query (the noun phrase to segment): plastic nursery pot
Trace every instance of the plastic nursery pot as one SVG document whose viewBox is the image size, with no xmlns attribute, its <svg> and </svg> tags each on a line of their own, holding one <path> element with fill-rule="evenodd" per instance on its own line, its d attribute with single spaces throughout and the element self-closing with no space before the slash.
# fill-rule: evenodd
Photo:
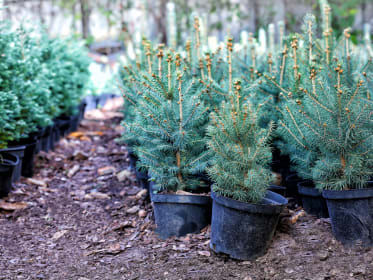
<svg viewBox="0 0 373 280">
<path fill-rule="evenodd" d="M 54 120 L 52 127 L 51 136 L 50 134 L 49 141 L 49 148 L 50 150 L 54 150 L 55 149 L 55 145 L 59 140 L 60 135 L 59 134 L 59 130 L 57 120 Z"/>
<path fill-rule="evenodd" d="M 19 160 L 17 165 L 15 166 L 12 178 L 12 182 L 14 182 L 20 179 L 21 175 L 22 167 L 22 163 L 25 151 L 26 146 L 14 146 L 16 147 L 11 147 L 4 149 L 0 149 L 0 162 L 1 160 L 2 154 L 5 153 L 11 154 L 17 157 L 18 157 Z"/>
<path fill-rule="evenodd" d="M 97 96 L 89 95 L 91 96 L 86 96 L 84 99 L 87 105 L 86 106 L 86 111 L 92 110 L 97 108 L 100 98 Z"/>
<path fill-rule="evenodd" d="M 298 183 L 298 191 L 300 195 L 302 202 L 303 207 L 305 211 L 309 214 L 317 216 L 319 218 L 328 218 L 329 216 L 326 200 L 322 197 L 322 193 L 317 189 L 314 186 L 313 182 L 309 180 L 305 180 Z"/>
<path fill-rule="evenodd" d="M 75 114 L 77 115 L 72 115 L 70 118 L 70 122 L 68 130 L 68 133 L 74 132 L 78 130 L 79 122 L 79 114 Z"/>
<path fill-rule="evenodd" d="M 271 185 L 267 188 L 268 190 L 281 195 L 284 196 L 285 196 L 286 191 L 286 187 L 275 185 Z"/>
<path fill-rule="evenodd" d="M 51 149 L 51 139 L 50 139 L 53 134 L 53 125 L 50 125 L 46 127 L 44 133 L 41 138 L 40 140 L 41 144 L 41 150 L 47 152 Z"/>
<path fill-rule="evenodd" d="M 368 189 L 346 190 L 341 191 L 325 190 L 321 193 L 326 200 L 331 222 L 333 234 L 337 240 L 341 242 L 345 245 L 354 245 L 373 246 L 373 182 L 369 182 Z"/>
<path fill-rule="evenodd" d="M 11 191 L 12 185 L 12 180 L 14 171 L 19 162 L 19 158 L 16 156 L 12 154 L 6 153 L 1 153 L 0 164 L 0 197 L 2 197 L 7 196 L 10 191 Z"/>
<path fill-rule="evenodd" d="M 45 128 L 39 128 L 38 130 L 29 134 L 30 139 L 31 138 L 35 138 L 36 139 L 36 143 L 35 154 L 39 153 L 41 149 L 42 143 L 41 144 L 41 139 L 43 135 L 45 132 Z"/>
<path fill-rule="evenodd" d="M 63 137 L 69 132 L 71 121 L 71 117 L 69 116 L 61 116 L 57 118 L 58 120 L 59 135 L 59 139 Z"/>
<path fill-rule="evenodd" d="M 156 231 L 160 238 L 166 239 L 172 236 L 183 236 L 189 233 L 195 233 L 199 232 L 211 222 L 211 200 L 210 196 L 204 195 L 188 195 L 166 194 L 157 194 L 151 193 L 151 199 L 153 204 L 155 220 L 157 227 Z"/>
<path fill-rule="evenodd" d="M 292 173 L 285 178 L 285 182 L 286 192 L 285 196 L 294 198 L 298 204 L 301 204 L 301 199 L 299 195 L 298 190 L 297 184 L 302 181 L 304 180 L 300 178 L 299 178 L 296 173 Z"/>
<path fill-rule="evenodd" d="M 33 176 L 34 164 L 34 157 L 36 153 L 37 138 L 35 137 L 30 136 L 27 138 L 23 138 L 16 142 L 13 142 L 9 143 L 9 147 L 24 146 L 25 146 L 24 155 L 22 162 L 22 166 L 21 175 L 25 177 L 31 177 Z"/>
<path fill-rule="evenodd" d="M 79 105 L 78 107 L 79 111 L 79 115 L 78 122 L 79 124 L 84 118 L 84 116 L 87 105 L 87 103 L 85 99 L 83 99 Z"/>
<path fill-rule="evenodd" d="M 107 101 L 111 98 L 112 98 L 112 94 L 107 93 L 103 93 L 105 94 L 101 94 L 101 95 L 97 97 L 99 98 L 97 106 L 100 108 L 104 107 Z"/>
<path fill-rule="evenodd" d="M 282 196 L 268 190 L 265 197 L 260 203 L 256 204 L 247 203 L 220 196 L 214 192 L 211 193 L 213 204 L 211 228 L 211 236 L 210 247 L 217 253 L 223 253 L 227 254 L 232 258 L 242 260 L 252 260 L 260 256 L 264 255 L 270 244 L 278 222 L 280 214 L 288 201 Z"/>
</svg>

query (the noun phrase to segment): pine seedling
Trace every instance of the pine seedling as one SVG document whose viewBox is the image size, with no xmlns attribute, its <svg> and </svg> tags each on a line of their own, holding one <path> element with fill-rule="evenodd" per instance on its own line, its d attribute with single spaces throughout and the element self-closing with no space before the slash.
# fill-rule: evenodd
<svg viewBox="0 0 373 280">
<path fill-rule="evenodd" d="M 308 82 L 303 78 L 303 87 L 297 90 L 304 96 L 301 100 L 281 94 L 287 101 L 283 111 L 283 118 L 280 123 L 280 133 L 287 141 L 301 152 L 296 154 L 293 158 L 298 167 L 298 171 L 306 178 L 311 177 L 318 189 L 331 189 L 340 190 L 365 187 L 372 174 L 371 167 L 373 162 L 370 153 L 373 143 L 372 132 L 373 126 L 370 115 L 373 109 L 367 84 L 363 79 L 357 81 L 351 76 L 353 72 L 347 56 L 345 60 L 334 58 L 329 63 L 329 67 L 325 65 L 318 69 L 310 69 Z M 371 77 L 371 73 L 365 75 Z"/>
<path fill-rule="evenodd" d="M 260 127 L 258 123 L 261 117 L 260 105 L 257 110 L 255 106 L 241 96 L 241 83 L 238 79 L 234 84 L 234 92 L 230 94 L 228 102 L 223 102 L 219 110 L 216 112 L 211 113 L 211 120 L 208 129 L 208 133 L 209 139 L 208 143 L 212 156 L 211 166 L 208 170 L 209 177 L 214 181 L 213 190 L 223 196 L 246 202 L 257 203 L 261 201 L 265 194 L 266 190 L 272 179 L 271 173 L 268 167 L 272 157 L 269 145 L 272 129 L 272 123 L 267 130 Z"/>
<path fill-rule="evenodd" d="M 203 173 L 207 165 L 208 157 L 204 141 L 205 129 L 208 119 L 208 109 L 204 107 L 198 97 L 202 94 L 200 84 L 195 81 L 180 64 L 180 58 L 168 51 L 163 56 L 160 50 L 158 55 L 161 67 L 151 74 L 143 73 L 135 79 L 139 97 L 136 103 L 128 96 L 124 96 L 133 103 L 136 114 L 135 121 L 125 124 L 127 137 L 136 137 L 139 143 L 135 148 L 140 160 L 139 167 L 147 170 L 159 191 L 166 190 L 170 191 L 183 190 L 195 191 L 202 185 L 197 175 Z"/>
</svg>

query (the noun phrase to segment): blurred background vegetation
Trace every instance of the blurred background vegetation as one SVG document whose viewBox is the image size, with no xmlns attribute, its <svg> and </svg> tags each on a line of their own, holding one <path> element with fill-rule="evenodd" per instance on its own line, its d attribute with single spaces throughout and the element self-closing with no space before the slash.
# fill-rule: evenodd
<svg viewBox="0 0 373 280">
<path fill-rule="evenodd" d="M 49 32 L 54 36 L 64 36 L 73 34 L 81 36 L 90 42 L 108 39 L 117 39 L 125 44 L 141 41 L 141 33 L 152 40 L 177 45 L 184 41 L 189 35 L 189 31 L 193 24 L 193 18 L 196 14 L 204 21 L 205 33 L 215 37 L 217 41 L 223 40 L 227 34 L 239 39 L 241 31 L 245 30 L 254 33 L 261 28 L 267 29 L 268 24 L 284 21 L 287 33 L 299 30 L 303 16 L 308 12 L 314 13 L 320 19 L 320 2 L 313 0 L 206 0 L 202 1 L 194 0 L 175 0 L 171 2 L 167 0 L 99 0 L 95 1 L 87 0 L 2 0 L 1 18 L 17 23 L 27 20 L 32 24 L 38 21 L 45 25 Z M 345 27 L 352 26 L 353 40 L 357 40 L 362 34 L 364 24 L 373 24 L 373 0 L 330 0 L 329 3 L 333 11 L 333 29 L 340 34 Z"/>
</svg>

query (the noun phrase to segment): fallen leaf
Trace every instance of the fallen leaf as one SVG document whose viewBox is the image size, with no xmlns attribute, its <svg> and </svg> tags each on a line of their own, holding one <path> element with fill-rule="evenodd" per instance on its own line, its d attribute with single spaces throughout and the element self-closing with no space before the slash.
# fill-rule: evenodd
<svg viewBox="0 0 373 280">
<path fill-rule="evenodd" d="M 137 199 L 145 198 L 147 195 L 148 191 L 147 189 L 143 189 L 137 193 L 136 196 Z"/>
<path fill-rule="evenodd" d="M 2 200 L 0 200 L 0 209 L 7 210 L 7 211 L 11 211 L 25 209 L 28 205 L 28 203 L 24 202 L 19 202 L 9 203 Z"/>
<path fill-rule="evenodd" d="M 131 172 L 127 170 L 124 170 L 116 174 L 116 176 L 119 182 L 122 182 L 129 178 L 130 178 L 131 174 Z"/>
<path fill-rule="evenodd" d="M 94 192 L 90 193 L 90 196 L 97 199 L 110 199 L 110 196 L 107 194 L 99 192 Z"/>
<path fill-rule="evenodd" d="M 27 183 L 43 187 L 46 187 L 44 188 L 48 187 L 48 185 L 45 181 L 37 179 L 32 178 L 28 178 L 26 181 Z"/>
<path fill-rule="evenodd" d="M 59 231 L 54 234 L 52 238 L 52 240 L 53 240 L 55 241 L 59 239 L 69 231 L 67 230 L 61 230 L 63 231 Z"/>
<path fill-rule="evenodd" d="M 116 168 L 112 166 L 104 166 L 106 167 L 99 168 L 97 171 L 99 176 L 107 175 L 112 174 L 116 172 Z"/>
<path fill-rule="evenodd" d="M 68 171 L 67 175 L 70 179 L 72 177 L 79 171 L 80 167 L 77 163 L 76 165 L 75 165 Z"/>
<path fill-rule="evenodd" d="M 146 217 L 147 213 L 145 210 L 141 210 L 138 212 L 138 216 L 141 218 L 142 218 Z"/>
<path fill-rule="evenodd" d="M 81 151 L 78 150 L 74 152 L 73 155 L 74 159 L 79 160 L 84 160 L 88 159 L 89 155 Z"/>
<path fill-rule="evenodd" d="M 130 221 L 126 221 L 117 225 L 112 228 L 112 231 L 121 230 L 122 230 L 128 227 L 135 227 L 135 223 Z"/>
<path fill-rule="evenodd" d="M 177 251 L 189 251 L 189 247 L 188 249 L 184 244 L 180 244 L 180 246 L 173 245 L 172 250 Z"/>
<path fill-rule="evenodd" d="M 84 134 L 85 133 L 81 132 L 75 131 L 77 132 L 73 132 L 68 135 L 67 138 L 72 139 L 78 139 L 84 135 Z"/>
<path fill-rule="evenodd" d="M 198 251 L 198 254 L 202 256 L 210 257 L 211 255 L 212 254 L 208 251 Z"/>
<path fill-rule="evenodd" d="M 126 210 L 126 213 L 130 214 L 134 214 L 138 212 L 140 209 L 141 208 L 137 205 L 134 206 Z"/>
</svg>

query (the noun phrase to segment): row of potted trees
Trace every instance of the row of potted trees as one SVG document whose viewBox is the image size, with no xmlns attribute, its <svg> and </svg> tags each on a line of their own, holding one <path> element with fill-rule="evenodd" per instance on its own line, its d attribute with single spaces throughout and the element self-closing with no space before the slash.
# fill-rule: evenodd
<svg viewBox="0 0 373 280">
<path fill-rule="evenodd" d="M 126 101 L 123 140 L 137 159 L 136 165 L 143 178 L 148 175 L 158 234 L 163 238 L 199 231 L 211 221 L 211 249 L 238 259 L 252 259 L 264 254 L 274 233 L 281 212 L 288 200 L 278 193 L 285 191 L 280 186 L 271 186 L 275 180 L 273 170 L 287 175 L 285 196 L 297 196 L 299 190 L 305 210 L 320 217 L 330 216 L 335 237 L 347 246 L 358 242 L 367 246 L 373 245 L 372 210 L 373 192 L 370 186 L 372 171 L 372 123 L 371 79 L 373 75 L 370 59 L 365 61 L 355 55 L 348 30 L 337 41 L 330 27 L 330 9 L 326 4 L 321 38 L 317 38 L 316 19 L 311 14 L 304 17 L 303 34 L 294 34 L 283 38 L 274 49 L 259 54 L 254 38 L 235 51 L 232 38 L 227 39 L 226 47 L 203 53 L 199 35 L 199 20 L 195 19 L 193 39 L 187 42 L 184 50 L 179 53 L 162 45 L 155 48 L 145 38 L 138 59 L 123 68 L 121 90 Z M 297 183 L 297 177 L 303 180 Z"/>
<path fill-rule="evenodd" d="M 67 132 L 76 130 L 79 122 L 83 116 L 85 103 L 81 101 L 89 76 L 88 68 L 90 61 L 83 46 L 71 40 L 54 39 L 50 38 L 43 32 L 21 28 L 14 31 L 7 23 L 2 23 L 0 27 L 0 43 L 1 47 L 0 76 L 0 130 L 0 196 L 6 196 L 11 188 L 12 182 L 16 181 L 21 176 L 31 177 L 33 173 L 33 159 L 35 154 L 42 150 L 47 151 L 54 148 L 54 143 Z"/>
</svg>

